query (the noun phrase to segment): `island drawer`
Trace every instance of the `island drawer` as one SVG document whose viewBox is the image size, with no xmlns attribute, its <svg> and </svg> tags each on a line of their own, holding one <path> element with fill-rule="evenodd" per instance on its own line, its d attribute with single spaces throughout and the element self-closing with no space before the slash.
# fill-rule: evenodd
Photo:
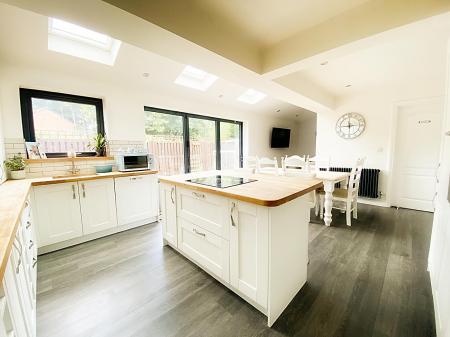
<svg viewBox="0 0 450 337">
<path fill-rule="evenodd" d="M 229 238 L 230 213 L 228 203 L 228 199 L 214 195 L 190 189 L 177 188 L 177 214 L 182 218 L 190 221 L 200 227 L 225 239 L 228 240 Z"/>
<path fill-rule="evenodd" d="M 179 218 L 178 221 L 178 248 L 186 255 L 202 267 L 223 280 L 228 283 L 229 281 L 229 242 L 226 240 L 210 232 L 183 218 Z"/>
</svg>

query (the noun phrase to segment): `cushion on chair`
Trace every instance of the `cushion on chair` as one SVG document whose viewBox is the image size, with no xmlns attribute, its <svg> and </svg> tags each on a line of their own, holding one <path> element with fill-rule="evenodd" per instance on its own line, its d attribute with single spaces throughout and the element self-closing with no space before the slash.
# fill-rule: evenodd
<svg viewBox="0 0 450 337">
<path fill-rule="evenodd" d="M 348 191 L 349 190 L 345 189 L 336 188 L 333 192 L 333 197 L 336 198 L 341 198 L 346 199 L 348 195 Z M 324 195 L 325 193 L 325 191 L 321 190 L 323 191 L 319 191 L 319 193 Z"/>
</svg>

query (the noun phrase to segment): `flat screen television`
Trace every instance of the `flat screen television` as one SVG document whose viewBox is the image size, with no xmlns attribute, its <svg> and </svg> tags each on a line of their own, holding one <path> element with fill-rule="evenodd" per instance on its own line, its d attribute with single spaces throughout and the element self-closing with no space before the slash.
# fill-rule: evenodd
<svg viewBox="0 0 450 337">
<path fill-rule="evenodd" d="M 290 139 L 290 129 L 280 128 L 273 128 L 272 130 L 271 143 L 271 148 L 287 148 L 289 147 Z"/>
</svg>

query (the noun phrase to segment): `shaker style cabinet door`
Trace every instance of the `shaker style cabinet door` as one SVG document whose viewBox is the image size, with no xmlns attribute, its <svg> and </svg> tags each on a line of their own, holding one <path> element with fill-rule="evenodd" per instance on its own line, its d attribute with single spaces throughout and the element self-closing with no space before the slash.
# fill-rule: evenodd
<svg viewBox="0 0 450 337">
<path fill-rule="evenodd" d="M 160 199 L 161 221 L 164 239 L 173 246 L 177 247 L 177 226 L 176 193 L 176 186 L 163 183 L 160 183 Z"/>
<path fill-rule="evenodd" d="M 38 231 L 38 245 L 40 247 L 79 237 L 83 234 L 82 227 L 82 222 L 78 189 L 78 185 L 75 181 L 74 183 L 62 183 L 44 186 L 38 186 L 34 187 L 35 204 L 34 213 Z"/>
<path fill-rule="evenodd" d="M 116 204 L 114 186 L 114 180 L 112 179 L 105 179 L 85 181 L 79 181 L 78 183 L 83 229 L 83 234 L 85 235 L 113 228 L 117 226 L 116 208 Z"/>
<path fill-rule="evenodd" d="M 117 216 L 119 225 L 126 225 L 141 221 L 155 221 L 158 216 L 158 176 L 153 174 L 151 175 L 143 175 L 127 177 L 115 178 L 116 199 L 117 207 Z"/>
</svg>

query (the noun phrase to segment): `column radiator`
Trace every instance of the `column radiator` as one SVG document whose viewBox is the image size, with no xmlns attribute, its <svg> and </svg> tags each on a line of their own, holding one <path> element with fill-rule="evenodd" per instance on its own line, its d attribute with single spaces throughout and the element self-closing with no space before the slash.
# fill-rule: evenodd
<svg viewBox="0 0 450 337">
<path fill-rule="evenodd" d="M 379 181 L 380 169 L 363 168 L 362 170 L 360 183 L 359 190 L 359 197 L 375 198 L 379 197 L 378 185 Z M 341 167 L 330 167 L 330 171 L 343 172 L 351 172 L 351 168 Z"/>
</svg>

